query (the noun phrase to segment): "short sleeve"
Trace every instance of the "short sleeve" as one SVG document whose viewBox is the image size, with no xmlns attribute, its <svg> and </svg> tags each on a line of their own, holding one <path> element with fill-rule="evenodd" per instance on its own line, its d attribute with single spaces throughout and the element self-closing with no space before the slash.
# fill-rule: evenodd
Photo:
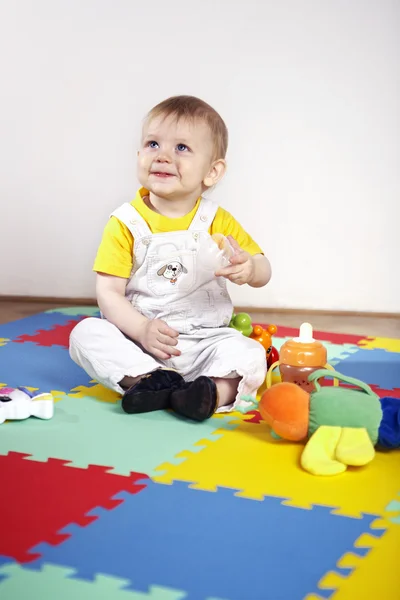
<svg viewBox="0 0 400 600">
<path fill-rule="evenodd" d="M 237 242 L 242 249 L 252 255 L 259 254 L 264 254 L 261 248 L 243 228 L 235 218 L 227 211 L 219 207 L 216 214 L 210 229 L 211 229 L 210 233 L 220 233 L 226 236 L 231 235 Z"/>
<path fill-rule="evenodd" d="M 93 268 L 94 271 L 116 276 L 128 279 L 131 274 L 133 263 L 133 248 L 134 242 L 132 234 L 129 230 L 120 220 L 115 217 L 111 217 L 107 223 L 104 229 L 101 242 L 98 248 Z"/>
</svg>

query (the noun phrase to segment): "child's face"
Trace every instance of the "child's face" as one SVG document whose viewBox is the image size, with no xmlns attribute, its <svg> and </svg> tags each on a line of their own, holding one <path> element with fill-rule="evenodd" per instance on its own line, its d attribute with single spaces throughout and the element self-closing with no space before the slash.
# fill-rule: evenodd
<svg viewBox="0 0 400 600">
<path fill-rule="evenodd" d="M 181 119 L 177 121 L 173 116 L 158 116 L 146 123 L 144 127 L 141 147 L 138 153 L 138 161 L 137 168 L 139 180 L 142 186 L 157 196 L 167 199 L 187 198 L 200 196 L 205 188 L 215 184 L 224 174 L 219 172 L 224 169 L 223 161 L 213 162 L 214 145 L 211 133 L 207 124 L 201 121 L 193 121 Z"/>
</svg>

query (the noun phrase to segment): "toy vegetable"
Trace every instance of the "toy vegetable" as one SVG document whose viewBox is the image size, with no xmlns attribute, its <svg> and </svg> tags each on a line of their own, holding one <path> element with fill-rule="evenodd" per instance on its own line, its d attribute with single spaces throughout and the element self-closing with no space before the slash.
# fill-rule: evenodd
<svg viewBox="0 0 400 600">
<path fill-rule="evenodd" d="M 344 472 L 348 466 L 362 466 L 372 461 L 375 455 L 374 445 L 378 445 L 386 449 L 400 448 L 400 400 L 388 397 L 379 398 L 367 384 L 334 371 L 320 369 L 310 374 L 308 378 L 315 386 L 315 391 L 308 393 L 296 384 L 285 382 L 274 385 L 263 394 L 259 404 L 259 410 L 263 418 L 271 427 L 276 436 L 290 441 L 300 441 L 309 438 L 301 458 L 301 465 L 307 471 L 316 475 L 334 475 Z M 321 387 L 318 380 L 325 377 L 334 377 L 357 388 L 340 387 Z"/>
</svg>

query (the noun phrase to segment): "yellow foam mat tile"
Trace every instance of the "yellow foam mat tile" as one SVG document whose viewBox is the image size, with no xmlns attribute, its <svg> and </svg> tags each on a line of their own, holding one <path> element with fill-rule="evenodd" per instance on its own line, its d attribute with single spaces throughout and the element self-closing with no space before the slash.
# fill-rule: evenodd
<svg viewBox="0 0 400 600">
<path fill-rule="evenodd" d="M 395 352 L 400 353 L 400 341 L 399 339 L 380 337 L 374 338 L 366 338 L 358 342 L 358 345 L 364 349 L 383 349 L 391 352 Z"/>
<path fill-rule="evenodd" d="M 385 522 L 386 531 L 379 539 L 367 534 L 358 539 L 355 546 L 361 548 L 371 548 L 365 557 L 361 557 L 352 553 L 345 554 L 338 563 L 338 567 L 354 569 L 350 575 L 344 576 L 334 573 L 329 573 L 322 579 L 319 585 L 320 589 L 336 589 L 330 600 L 400 600 L 400 570 L 398 566 L 400 554 L 400 526 Z M 306 600 L 312 600 L 310 595 Z"/>
<path fill-rule="evenodd" d="M 237 428 L 227 431 L 217 431 L 223 436 L 211 443 L 206 440 L 200 440 L 196 445 L 205 447 L 199 452 L 194 453 L 186 451 L 177 456 L 187 459 L 178 465 L 168 464 L 160 465 L 156 470 L 160 473 L 154 478 L 156 482 L 169 484 L 176 480 L 190 481 L 192 488 L 216 491 L 217 485 L 243 490 L 236 495 L 261 500 L 266 494 L 284 498 L 284 504 L 306 508 L 316 504 L 337 507 L 333 513 L 359 517 L 362 512 L 383 515 L 388 502 L 396 497 L 399 488 L 400 472 L 400 451 L 383 453 L 377 452 L 375 459 L 368 466 L 357 468 L 350 467 L 342 474 L 330 477 L 310 475 L 301 468 L 299 461 L 304 445 L 273 440 L 265 423 L 255 424 L 241 420 Z"/>
<path fill-rule="evenodd" d="M 95 385 L 91 386 L 79 386 L 71 390 L 67 395 L 79 398 L 91 397 L 103 402 L 116 403 L 121 399 L 121 395 L 116 392 L 96 383 Z"/>
<path fill-rule="evenodd" d="M 59 401 L 67 396 L 71 396 L 80 398 L 91 397 L 103 402 L 116 403 L 121 399 L 121 395 L 111 390 L 106 388 L 100 384 L 96 384 L 92 386 L 79 386 L 72 389 L 67 395 L 65 392 L 56 390 L 50 390 L 50 392 L 53 396 L 55 402 Z M 32 392 L 38 391 L 38 388 L 27 386 L 24 387 Z M 3 387 L 7 387 L 7 384 L 0 382 L 0 389 Z"/>
</svg>

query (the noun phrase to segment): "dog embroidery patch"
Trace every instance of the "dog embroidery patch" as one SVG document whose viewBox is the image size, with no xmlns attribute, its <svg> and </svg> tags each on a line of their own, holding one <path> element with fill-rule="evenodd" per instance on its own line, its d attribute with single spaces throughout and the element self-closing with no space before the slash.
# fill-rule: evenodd
<svg viewBox="0 0 400 600">
<path fill-rule="evenodd" d="M 183 273 L 187 273 L 187 269 L 179 261 L 173 261 L 160 268 L 157 272 L 158 275 L 163 277 L 170 281 L 171 285 L 175 285 L 178 279 Z"/>
</svg>

